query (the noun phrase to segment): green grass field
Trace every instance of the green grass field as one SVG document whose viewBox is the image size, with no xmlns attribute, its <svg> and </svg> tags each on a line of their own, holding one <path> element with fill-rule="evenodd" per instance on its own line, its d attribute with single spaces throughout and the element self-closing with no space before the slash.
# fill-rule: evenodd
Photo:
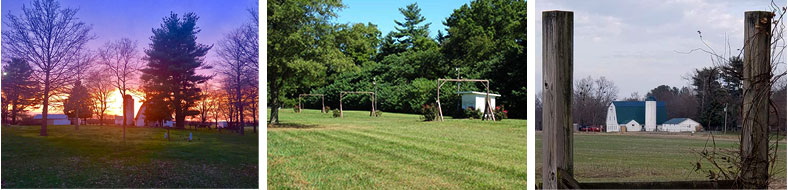
<svg viewBox="0 0 788 190">
<path fill-rule="evenodd" d="M 694 164 L 700 157 L 692 150 L 702 150 L 706 142 L 707 137 L 698 134 L 691 136 L 687 133 L 668 135 L 631 133 L 627 134 L 609 133 L 574 133 L 574 169 L 576 179 L 581 182 L 624 182 L 647 181 L 670 181 L 707 180 L 706 173 L 697 173 L 693 171 Z M 536 180 L 541 183 L 542 143 L 542 132 L 536 132 Z M 780 147 L 777 170 L 781 171 L 777 175 L 782 181 L 777 181 L 778 184 L 785 184 L 785 166 L 786 145 L 784 141 L 779 143 Z M 728 135 L 717 139 L 717 147 L 738 148 L 738 137 Z M 703 162 L 702 166 L 706 171 L 712 167 Z"/>
<path fill-rule="evenodd" d="M 526 121 L 509 119 L 498 122 L 462 119 L 448 119 L 444 122 L 421 122 L 420 115 L 407 114 L 385 113 L 380 118 L 369 118 L 369 111 L 345 111 L 345 118 L 332 118 L 331 113 L 324 114 L 317 110 L 305 110 L 301 113 L 295 113 L 290 109 L 281 109 L 280 114 L 281 126 L 268 128 L 268 189 L 526 189 Z"/>
<path fill-rule="evenodd" d="M 244 136 L 224 131 L 222 135 L 204 128 L 198 131 L 186 130 L 172 130 L 171 142 L 164 139 L 165 129 L 147 128 L 127 128 L 126 142 L 122 142 L 122 131 L 121 127 L 99 126 L 81 126 L 79 130 L 74 130 L 74 126 L 49 126 L 47 138 L 39 136 L 40 126 L 2 126 L 2 188 L 258 188 L 258 135 L 251 133 L 251 127 Z M 193 132 L 194 141 L 186 142 L 189 132 Z"/>
</svg>

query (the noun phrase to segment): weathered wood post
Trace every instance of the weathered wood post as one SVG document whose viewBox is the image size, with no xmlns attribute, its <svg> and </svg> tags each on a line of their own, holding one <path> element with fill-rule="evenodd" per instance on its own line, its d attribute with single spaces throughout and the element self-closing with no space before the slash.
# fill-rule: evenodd
<svg viewBox="0 0 788 190">
<path fill-rule="evenodd" d="M 568 182 L 573 181 L 573 147 L 572 108 L 571 110 L 573 87 L 572 83 L 573 77 L 573 12 L 567 11 L 543 11 L 543 45 L 543 95 L 544 99 L 543 110 L 543 162 L 542 169 L 543 189 L 570 188 L 574 185 Z"/>
<path fill-rule="evenodd" d="M 321 105 L 322 105 L 321 109 L 321 113 L 326 113 L 324 99 L 324 95 L 321 95 Z"/>
<path fill-rule="evenodd" d="M 296 113 L 300 113 L 300 112 L 302 108 L 302 98 L 303 94 L 301 94 L 300 96 L 299 94 L 298 104 L 298 108 Z"/>
<path fill-rule="evenodd" d="M 770 53 L 771 27 L 773 13 L 765 11 L 745 11 L 744 52 L 743 83 L 744 98 L 743 96 L 742 123 L 742 131 L 740 139 L 741 169 L 740 177 L 742 180 L 742 188 L 749 189 L 753 188 L 764 189 L 768 187 L 768 118 L 769 114 L 768 109 L 768 103 L 770 96 L 770 82 L 771 78 Z"/>
</svg>

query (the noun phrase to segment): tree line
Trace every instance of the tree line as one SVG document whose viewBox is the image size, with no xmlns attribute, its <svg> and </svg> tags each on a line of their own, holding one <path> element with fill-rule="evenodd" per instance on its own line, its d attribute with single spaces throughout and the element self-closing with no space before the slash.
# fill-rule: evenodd
<svg viewBox="0 0 788 190">
<path fill-rule="evenodd" d="M 174 119 L 176 128 L 184 128 L 187 116 L 206 124 L 211 118 L 218 126 L 219 119 L 227 120 L 230 125 L 243 126 L 248 122 L 257 123 L 258 71 L 258 14 L 256 9 L 249 9 L 250 18 L 248 22 L 228 33 L 218 44 L 219 61 L 212 63 L 205 62 L 205 56 L 215 46 L 199 43 L 197 36 L 201 30 L 197 23 L 199 16 L 191 12 L 180 15 L 173 13 L 163 18 L 160 26 L 153 28 L 148 47 L 140 51 L 137 47 L 137 42 L 126 38 L 109 41 L 96 49 L 89 48 L 86 44 L 97 37 L 92 32 L 92 26 L 79 20 L 77 16 L 78 9 L 61 7 L 56 0 L 35 0 L 22 8 L 22 14 L 8 13 L 3 23 L 7 29 L 3 31 L 2 121 L 14 124 L 31 109 L 42 108 L 41 136 L 47 136 L 47 117 L 50 110 L 59 108 L 68 116 L 77 120 L 75 128 L 79 128 L 80 120 L 97 117 L 102 124 L 110 105 L 116 102 L 109 102 L 112 94 L 118 91 L 122 97 L 133 96 L 144 101 L 147 107 L 144 111 L 146 122 L 153 124 Z M 123 127 L 127 126 L 126 118 L 133 117 L 135 113 L 124 113 Z M 244 133 L 241 127 L 238 133 Z"/>
<path fill-rule="evenodd" d="M 377 91 L 377 109 L 391 112 L 420 113 L 423 105 L 435 102 L 436 79 L 443 78 L 489 79 L 491 92 L 503 95 L 497 99 L 497 105 L 505 105 L 512 118 L 525 118 L 527 100 L 525 87 L 526 69 L 526 2 L 515 0 L 475 0 L 456 9 L 441 23 L 448 28 L 433 37 L 429 29 L 432 23 L 425 23 L 426 18 L 421 15 L 421 8 L 415 3 L 398 9 L 403 17 L 394 21 L 395 30 L 384 35 L 373 23 L 332 23 L 331 21 L 344 6 L 340 1 L 316 0 L 296 0 L 292 1 L 268 1 L 268 100 L 271 111 L 269 123 L 278 123 L 278 108 L 295 106 L 299 94 L 307 93 L 324 94 L 328 107 L 338 108 L 340 91 Z M 342 102 L 345 109 L 368 109 L 370 97 L 350 95 Z M 463 91 L 481 91 L 485 89 L 479 84 L 466 83 L 459 85 L 444 85 L 441 90 L 446 92 Z M 459 112 L 453 102 L 459 102 L 457 93 L 442 93 L 440 98 L 445 101 L 443 110 Z M 320 102 L 315 99 L 305 98 L 305 107 L 320 108 Z"/>
<path fill-rule="evenodd" d="M 742 74 L 743 62 L 741 57 L 733 56 L 724 61 L 720 66 L 695 69 L 685 78 L 690 86 L 672 87 L 668 85 L 660 85 L 648 91 L 644 96 L 634 92 L 628 97 L 617 97 L 618 90 L 614 83 L 602 77 L 596 78 L 588 77 L 575 81 L 573 101 L 573 122 L 584 126 L 593 125 L 605 125 L 607 113 L 607 109 L 613 101 L 643 101 L 648 97 L 653 97 L 658 101 L 665 102 L 667 118 L 690 118 L 702 124 L 705 130 L 723 130 L 726 125 L 728 130 L 735 130 L 740 128 L 741 122 L 741 112 L 743 91 Z M 773 87 L 770 99 L 774 106 L 770 111 L 770 125 L 774 131 L 784 131 L 786 127 L 786 85 L 784 77 Z M 536 95 L 536 117 L 537 129 L 541 129 L 542 103 L 541 92 Z"/>
</svg>

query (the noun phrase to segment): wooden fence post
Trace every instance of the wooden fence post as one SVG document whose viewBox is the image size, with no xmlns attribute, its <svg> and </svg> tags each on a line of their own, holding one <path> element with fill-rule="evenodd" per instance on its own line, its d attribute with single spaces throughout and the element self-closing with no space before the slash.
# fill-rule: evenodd
<svg viewBox="0 0 788 190">
<path fill-rule="evenodd" d="M 543 11 L 543 42 L 543 98 L 543 155 L 542 176 L 544 189 L 571 188 L 573 179 L 573 154 L 572 101 L 573 87 L 572 83 L 573 77 L 573 12 L 567 11 Z"/>
<path fill-rule="evenodd" d="M 745 11 L 744 50 L 743 85 L 744 98 L 743 96 L 742 123 L 742 130 L 740 140 L 741 168 L 740 178 L 742 179 L 742 188 L 749 189 L 753 188 L 764 189 L 768 187 L 768 148 L 768 118 L 769 114 L 768 109 L 768 103 L 770 96 L 770 88 L 771 72 L 770 59 L 771 23 L 773 15 L 771 12 L 763 11 Z"/>
<path fill-rule="evenodd" d="M 321 105 L 322 105 L 321 109 L 321 113 L 326 113 L 324 99 L 324 95 L 321 95 Z"/>
</svg>

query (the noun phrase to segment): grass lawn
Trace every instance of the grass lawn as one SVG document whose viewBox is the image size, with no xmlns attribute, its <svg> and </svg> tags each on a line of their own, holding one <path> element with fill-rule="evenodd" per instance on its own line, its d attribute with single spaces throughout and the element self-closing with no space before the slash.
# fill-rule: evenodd
<svg viewBox="0 0 788 190">
<path fill-rule="evenodd" d="M 346 111 L 343 118 L 332 118 L 331 113 L 324 114 L 317 110 L 305 110 L 301 113 L 294 113 L 292 109 L 281 109 L 280 118 L 283 125 L 268 128 L 268 189 L 526 189 L 526 121 L 510 119 L 497 122 L 465 119 L 448 119 L 444 122 L 423 122 L 419 115 L 409 114 L 385 113 L 380 118 L 369 118 L 369 111 Z"/>
<path fill-rule="evenodd" d="M 670 135 L 630 133 L 626 134 L 610 133 L 574 133 L 574 169 L 576 179 L 581 182 L 623 182 L 646 181 L 670 181 L 707 180 L 707 173 L 697 173 L 692 170 L 700 156 L 692 150 L 702 150 L 708 137 L 697 134 L 691 136 L 687 133 Z M 777 170 L 781 171 L 776 175 L 782 180 L 774 182 L 784 187 L 786 175 L 785 171 L 786 165 L 786 145 L 784 140 L 780 145 Z M 542 132 L 536 132 L 536 172 L 537 183 L 541 183 L 542 149 Z M 727 135 L 716 140 L 718 147 L 738 148 L 738 137 Z M 704 170 L 712 169 L 708 162 L 701 162 Z"/>
<path fill-rule="evenodd" d="M 198 131 L 188 130 L 171 130 L 173 134 L 169 143 L 164 137 L 165 129 L 127 127 L 126 142 L 122 142 L 122 128 L 113 126 L 80 126 L 80 130 L 74 130 L 74 126 L 48 126 L 48 137 L 39 136 L 40 126 L 2 126 L 2 188 L 258 188 L 258 135 L 251 133 L 251 127 L 245 136 L 223 131 L 223 135 L 203 128 Z M 194 141 L 186 142 L 189 132 L 193 132 Z"/>
</svg>

